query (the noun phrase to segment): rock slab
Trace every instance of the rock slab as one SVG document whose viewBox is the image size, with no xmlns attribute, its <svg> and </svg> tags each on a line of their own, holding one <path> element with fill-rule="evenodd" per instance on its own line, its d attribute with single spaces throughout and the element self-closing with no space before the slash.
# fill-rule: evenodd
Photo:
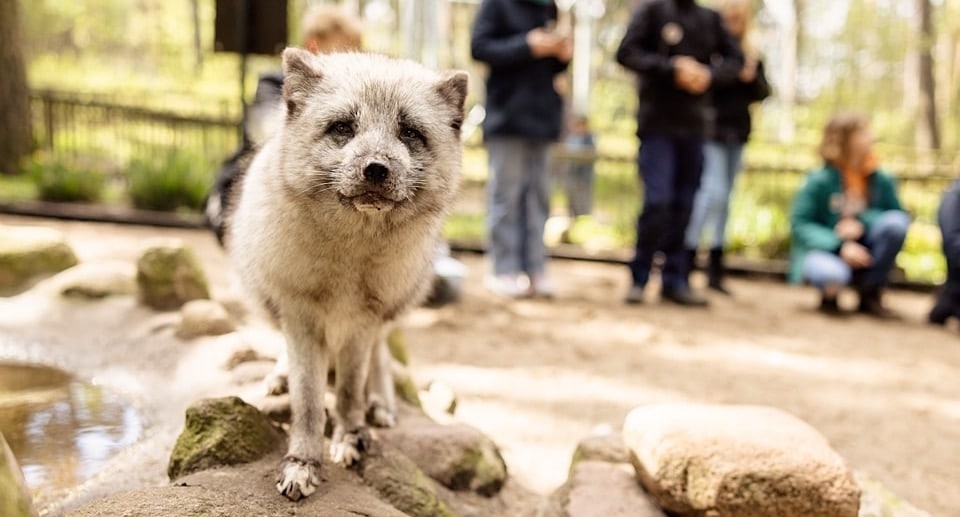
<svg viewBox="0 0 960 517">
<path fill-rule="evenodd" d="M 804 422 L 780 409 L 758 406 L 729 406 L 698 404 L 656 404 L 636 408 L 627 416 L 622 432 L 639 481 L 664 510 L 680 516 L 744 517 L 829 515 L 835 517 L 854 517 L 858 515 L 860 491 L 850 470 L 821 434 Z"/>
<path fill-rule="evenodd" d="M 221 304 L 215 301 L 201 299 L 187 302 L 181 309 L 181 320 L 176 331 L 177 338 L 190 339 L 202 336 L 213 336 L 225 334 L 236 330 L 236 325 L 227 311 Z"/>
</svg>

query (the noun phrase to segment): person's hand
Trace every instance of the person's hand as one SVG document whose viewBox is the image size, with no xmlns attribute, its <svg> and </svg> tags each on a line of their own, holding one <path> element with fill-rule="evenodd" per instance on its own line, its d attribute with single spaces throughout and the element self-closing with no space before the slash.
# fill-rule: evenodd
<svg viewBox="0 0 960 517">
<path fill-rule="evenodd" d="M 695 95 L 703 94 L 709 87 L 712 78 L 709 68 L 693 58 L 689 56 L 677 56 L 672 59 L 675 72 L 674 77 L 676 86 L 683 90 Z"/>
<path fill-rule="evenodd" d="M 745 57 L 744 65 L 738 76 L 740 81 L 744 83 L 750 83 L 756 78 L 757 66 L 757 62 L 756 58 L 750 57 Z"/>
<path fill-rule="evenodd" d="M 854 241 L 847 241 L 841 246 L 839 254 L 841 258 L 849 265 L 853 268 L 857 269 L 869 267 L 872 263 L 872 256 L 866 247 Z"/>
<path fill-rule="evenodd" d="M 564 37 L 559 41 L 554 57 L 564 64 L 570 62 L 573 57 L 573 43 L 572 38 Z"/>
<path fill-rule="evenodd" d="M 528 32 L 526 38 L 527 43 L 530 48 L 532 54 L 535 58 L 558 57 L 564 51 L 564 47 L 569 46 L 569 51 L 572 55 L 572 48 L 567 39 L 545 29 L 538 27 Z"/>
<path fill-rule="evenodd" d="M 858 219 L 851 217 L 844 217 L 838 222 L 834 228 L 835 233 L 843 240 L 859 240 L 863 235 L 865 230 L 863 224 Z"/>
</svg>

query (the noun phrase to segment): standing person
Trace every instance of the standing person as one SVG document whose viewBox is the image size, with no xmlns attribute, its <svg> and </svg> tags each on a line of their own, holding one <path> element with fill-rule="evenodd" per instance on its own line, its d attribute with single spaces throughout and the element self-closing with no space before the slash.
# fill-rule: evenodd
<svg viewBox="0 0 960 517">
<path fill-rule="evenodd" d="M 497 294 L 514 298 L 532 295 L 551 297 L 554 289 L 546 274 L 546 250 L 543 240 L 543 233 L 549 210 L 549 182 L 546 167 L 549 144 L 558 139 L 562 127 L 563 101 L 554 86 L 554 76 L 565 70 L 572 56 L 572 44 L 569 38 L 556 32 L 557 8 L 552 0 L 483 0 L 478 10 L 471 36 L 471 52 L 474 59 L 489 65 L 486 83 L 486 116 L 483 122 L 484 140 L 489 158 L 490 178 L 488 182 L 487 219 L 488 245 L 492 260 L 492 274 L 485 278 L 486 287 Z"/>
<path fill-rule="evenodd" d="M 694 202 L 693 212 L 686 232 L 685 241 L 692 267 L 705 229 L 709 235 L 708 287 L 725 295 L 731 294 L 724 283 L 724 269 L 723 258 L 726 226 L 729 212 L 729 201 L 736 177 L 741 168 L 742 153 L 751 131 L 750 105 L 769 96 L 770 88 L 765 76 L 763 63 L 756 49 L 750 45 L 747 37 L 753 16 L 750 0 L 724 0 L 718 9 L 728 30 L 739 42 L 744 52 L 744 66 L 736 77 L 729 81 L 715 80 L 711 89 L 712 103 L 716 117 L 714 126 L 704 147 L 703 175 Z"/>
<path fill-rule="evenodd" d="M 736 41 L 725 28 L 717 12 L 697 5 L 695 0 L 648 0 L 633 15 L 616 55 L 618 63 L 638 74 L 639 101 L 637 119 L 637 134 L 640 140 L 638 163 L 644 190 L 643 208 L 638 218 L 635 254 L 630 264 L 632 284 L 626 298 L 627 303 L 642 303 L 644 290 L 649 278 L 655 252 L 661 251 L 665 258 L 661 274 L 663 299 L 685 306 L 706 306 L 707 300 L 691 291 L 687 280 L 689 264 L 684 243 L 684 235 L 700 180 L 703 158 L 703 143 L 709 124 L 709 98 L 705 95 L 712 82 L 732 82 L 743 67 L 742 53 Z"/>
<path fill-rule="evenodd" d="M 942 235 L 942 244 L 947 266 L 947 277 L 937 296 L 936 302 L 928 316 L 929 323 L 943 325 L 951 316 L 960 319 L 960 181 L 958 181 L 943 195 L 938 213 L 938 221 Z"/>
<path fill-rule="evenodd" d="M 843 286 L 852 284 L 859 295 L 859 312 L 881 318 L 892 318 L 896 316 L 882 304 L 882 292 L 888 282 L 888 275 L 903 244 L 910 219 L 902 209 L 892 177 L 878 168 L 869 121 L 864 114 L 844 111 L 833 116 L 826 126 L 819 149 L 825 165 L 808 173 L 804 183 L 795 197 L 791 214 L 791 250 L 789 276 L 792 283 L 807 282 L 817 287 L 821 294 L 820 310 L 828 314 L 839 314 L 838 293 Z"/>
</svg>

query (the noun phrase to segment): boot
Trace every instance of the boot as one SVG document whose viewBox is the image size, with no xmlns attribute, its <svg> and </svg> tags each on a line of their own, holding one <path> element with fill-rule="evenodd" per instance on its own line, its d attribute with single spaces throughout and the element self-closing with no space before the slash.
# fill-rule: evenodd
<svg viewBox="0 0 960 517">
<path fill-rule="evenodd" d="M 882 299 L 882 289 L 878 286 L 864 286 L 858 288 L 860 300 L 857 312 L 875 317 L 879 319 L 899 319 L 897 314 L 883 306 Z"/>
<path fill-rule="evenodd" d="M 708 274 L 708 287 L 713 290 L 727 296 L 732 294 L 724 284 L 725 269 L 723 263 L 723 256 L 724 252 L 722 248 L 712 248 L 709 253 Z"/>
<path fill-rule="evenodd" d="M 937 325 L 945 325 L 948 319 L 952 316 L 956 316 L 960 317 L 960 307 L 954 305 L 945 290 L 941 289 L 937 296 L 935 305 L 928 314 L 928 319 L 929 323 Z"/>
<path fill-rule="evenodd" d="M 823 294 L 821 297 L 821 301 L 817 311 L 829 316 L 841 316 L 844 314 L 838 303 L 838 299 L 836 295 L 829 295 Z"/>
<path fill-rule="evenodd" d="M 676 287 L 678 288 L 663 289 L 660 296 L 663 300 L 671 302 L 678 305 L 690 307 L 708 307 L 708 300 L 695 293 L 687 286 Z"/>
</svg>

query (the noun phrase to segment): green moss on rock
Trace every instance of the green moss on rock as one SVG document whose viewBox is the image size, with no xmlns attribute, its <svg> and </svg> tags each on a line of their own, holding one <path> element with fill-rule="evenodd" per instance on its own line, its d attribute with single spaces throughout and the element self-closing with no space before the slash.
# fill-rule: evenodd
<svg viewBox="0 0 960 517">
<path fill-rule="evenodd" d="M 403 333 L 400 329 L 393 329 L 389 334 L 387 338 L 387 343 L 390 354 L 394 359 L 405 366 L 409 366 L 409 359 L 405 345 Z"/>
<path fill-rule="evenodd" d="M 259 459 L 283 443 L 282 434 L 275 428 L 267 416 L 238 397 L 199 400 L 187 409 L 185 427 L 174 446 L 168 467 L 168 476 L 172 480 L 189 473 L 221 466 L 250 462 Z"/>
<path fill-rule="evenodd" d="M 171 310 L 178 309 L 188 301 L 200 299 L 209 299 L 209 291 L 205 275 L 196 257 L 191 249 L 177 243 L 168 243 L 148 248 L 140 257 L 137 263 L 137 275 L 138 297 L 141 303 L 159 310 Z"/>
<path fill-rule="evenodd" d="M 408 371 L 404 368 L 396 368 L 393 375 L 395 392 L 398 398 L 418 408 L 422 408 L 422 404 L 419 397 L 419 391 L 414 383 L 412 378 Z"/>
</svg>

